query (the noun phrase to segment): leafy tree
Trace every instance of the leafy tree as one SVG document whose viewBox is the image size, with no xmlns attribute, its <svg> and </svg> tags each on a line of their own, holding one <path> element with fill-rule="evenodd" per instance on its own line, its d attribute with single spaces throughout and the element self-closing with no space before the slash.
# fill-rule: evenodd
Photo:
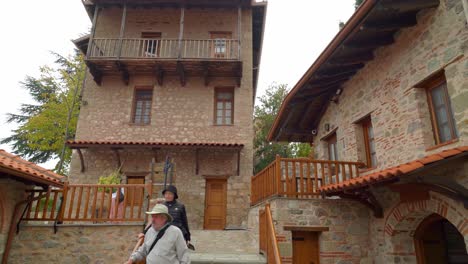
<svg viewBox="0 0 468 264">
<path fill-rule="evenodd" d="M 355 4 L 354 5 L 356 10 L 361 4 L 362 4 L 363 0 L 355 0 Z"/>
<path fill-rule="evenodd" d="M 310 145 L 308 144 L 289 143 L 279 142 L 268 142 L 267 137 L 270 129 L 279 111 L 282 102 L 288 93 L 287 86 L 286 84 L 276 84 L 274 83 L 268 87 L 264 96 L 258 98 L 260 104 L 255 106 L 254 115 L 254 123 L 255 135 L 254 139 L 255 159 L 254 172 L 256 173 L 260 171 L 273 161 L 277 154 L 283 157 L 307 157 L 310 152 Z"/>
<path fill-rule="evenodd" d="M 75 135 L 79 105 L 79 98 L 86 68 L 82 56 L 76 50 L 74 55 L 67 58 L 52 52 L 56 59 L 54 67 L 44 66 L 40 67 L 40 74 L 38 78 L 27 76 L 24 81 L 19 84 L 28 91 L 35 103 L 31 104 L 22 104 L 19 110 L 19 114 L 8 113 L 7 123 L 18 123 L 18 128 L 12 131 L 12 135 L 1 140 L 1 144 L 12 144 L 13 152 L 36 163 L 42 163 L 54 159 L 59 159 L 55 169 L 58 173 L 64 173 L 71 158 L 71 150 L 65 148 L 65 141 Z"/>
</svg>

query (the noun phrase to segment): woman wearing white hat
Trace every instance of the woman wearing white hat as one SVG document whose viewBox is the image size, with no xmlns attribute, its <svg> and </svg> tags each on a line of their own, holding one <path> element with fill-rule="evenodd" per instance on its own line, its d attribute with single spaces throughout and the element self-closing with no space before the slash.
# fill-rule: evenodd
<svg viewBox="0 0 468 264">
<path fill-rule="evenodd" d="M 151 219 L 152 227 L 146 233 L 143 244 L 132 254 L 126 263 L 132 263 L 146 259 L 146 264 L 190 264 L 189 253 L 182 231 L 177 227 L 170 224 L 172 217 L 168 212 L 168 207 L 162 204 L 156 204 L 150 212 L 145 212 L 153 217 Z"/>
</svg>

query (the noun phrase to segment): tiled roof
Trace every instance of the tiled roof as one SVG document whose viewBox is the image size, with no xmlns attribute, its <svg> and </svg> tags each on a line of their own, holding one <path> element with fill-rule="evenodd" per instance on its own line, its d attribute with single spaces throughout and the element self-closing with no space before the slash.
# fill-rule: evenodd
<svg viewBox="0 0 468 264">
<path fill-rule="evenodd" d="M 49 170 L 43 168 L 33 163 L 23 159 L 18 156 L 9 153 L 2 149 L 0 149 L 0 172 L 5 173 L 14 177 L 20 178 L 37 183 L 56 186 L 62 186 L 63 184 L 61 180 L 66 178 L 63 176 L 55 173 Z"/>
<path fill-rule="evenodd" d="M 207 147 L 230 148 L 241 148 L 245 145 L 238 143 L 219 143 L 185 142 L 152 142 L 130 141 L 84 141 L 76 140 L 74 141 L 67 141 L 67 145 L 71 148 L 89 147 L 95 145 L 121 146 L 135 146 L 139 145 L 143 146 L 164 147 L 164 146 L 169 147 Z"/>
<path fill-rule="evenodd" d="M 468 152 L 468 146 L 462 146 L 464 147 L 459 147 L 442 151 L 438 153 L 426 156 L 426 157 L 393 167 L 376 172 L 366 175 L 341 182 L 337 184 L 326 185 L 318 189 L 320 192 L 329 193 L 338 192 L 345 189 L 349 189 L 358 188 L 364 186 L 394 179 L 399 176 L 412 172 L 429 164 L 436 162 L 455 156 L 464 152 Z"/>
</svg>

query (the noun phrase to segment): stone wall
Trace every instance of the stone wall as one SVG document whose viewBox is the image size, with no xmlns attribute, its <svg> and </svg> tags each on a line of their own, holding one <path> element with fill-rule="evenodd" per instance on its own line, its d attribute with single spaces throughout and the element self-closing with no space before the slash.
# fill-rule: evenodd
<svg viewBox="0 0 468 264">
<path fill-rule="evenodd" d="M 15 207 L 17 203 L 26 199 L 26 193 L 23 191 L 26 189 L 26 185 L 17 181 L 12 180 L 7 178 L 0 178 L 0 259 L 2 258 L 6 246 L 7 238 L 11 223 Z"/>
<path fill-rule="evenodd" d="M 368 253 L 369 241 L 369 230 L 370 212 L 366 207 L 359 203 L 353 201 L 337 199 L 310 199 L 304 200 L 280 198 L 270 200 L 272 215 L 279 242 L 280 254 L 286 263 L 292 261 L 292 232 L 283 230 L 284 225 L 309 226 L 315 226 L 328 227 L 329 231 L 322 232 L 319 237 L 320 253 L 320 263 L 324 264 L 337 263 L 371 263 L 372 256 Z M 258 233 L 258 211 L 264 207 L 262 203 L 250 209 L 249 216 L 249 227 L 253 233 Z"/>
<path fill-rule="evenodd" d="M 377 49 L 374 58 L 351 79 L 345 84 L 338 103 L 330 103 L 318 127 L 318 134 L 316 138 L 316 153 L 318 158 L 329 158 L 326 143 L 320 140 L 328 133 L 324 128 L 326 124 L 330 124 L 331 129 L 336 128 L 338 154 L 339 160 L 365 161 L 365 153 L 360 126 L 354 123 L 369 114 L 373 125 L 377 158 L 377 169 L 382 169 L 397 165 L 449 148 L 468 145 L 468 89 L 468 61 L 467 57 L 468 47 L 468 32 L 462 6 L 462 1 L 442 1 L 437 8 L 423 11 L 418 14 L 418 24 L 402 30 L 396 34 L 394 44 Z M 428 103 L 425 89 L 413 87 L 431 74 L 444 69 L 459 137 L 458 142 L 439 148 L 427 150 L 435 145 Z"/>
<path fill-rule="evenodd" d="M 54 229 L 52 225 L 42 226 L 33 226 L 25 225 L 20 228 L 20 232 L 14 237 L 13 246 L 10 252 L 8 263 L 14 264 L 17 263 L 25 264 L 30 263 L 122 263 L 128 259 L 137 241 L 137 235 L 142 229 L 142 225 L 121 225 L 107 226 L 103 225 L 63 226 L 58 227 L 58 232 L 54 234 Z"/>
</svg>

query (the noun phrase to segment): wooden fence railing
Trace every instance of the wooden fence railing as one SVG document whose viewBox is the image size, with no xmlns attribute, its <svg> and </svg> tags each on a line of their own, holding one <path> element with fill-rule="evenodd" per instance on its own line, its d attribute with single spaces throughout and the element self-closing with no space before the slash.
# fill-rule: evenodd
<svg viewBox="0 0 468 264">
<path fill-rule="evenodd" d="M 148 204 L 147 195 L 151 193 L 151 183 L 143 184 L 121 184 L 117 185 L 85 184 L 71 184 L 65 183 L 63 189 L 48 189 L 47 191 L 31 190 L 30 193 L 31 197 L 36 197 L 45 194 L 45 197 L 31 203 L 27 208 L 22 220 L 31 221 L 84 222 L 135 222 L 144 221 L 146 206 Z"/>
<path fill-rule="evenodd" d="M 358 162 L 336 161 L 326 160 L 314 160 L 306 158 L 281 158 L 278 155 L 274 161 L 261 171 L 251 178 L 251 204 L 254 205 L 270 197 L 275 196 L 302 198 L 318 198 L 319 194 L 318 189 L 329 184 L 334 184 L 354 178 L 359 177 L 359 168 L 365 164 Z"/>
<path fill-rule="evenodd" d="M 259 210 L 259 247 L 261 252 L 263 252 L 267 259 L 267 263 L 277 264 L 281 264 L 281 258 L 279 253 L 279 249 L 276 237 L 276 233 L 274 227 L 270 206 L 267 202 L 264 210 Z"/>
<path fill-rule="evenodd" d="M 239 41 L 234 39 L 182 39 L 179 43 L 179 39 L 159 39 L 137 38 L 126 38 L 122 39 L 116 38 L 94 38 L 88 54 L 89 59 L 98 58 L 105 58 L 114 59 L 118 58 L 127 59 L 206 59 L 229 60 L 238 60 L 240 57 L 239 50 Z"/>
</svg>

